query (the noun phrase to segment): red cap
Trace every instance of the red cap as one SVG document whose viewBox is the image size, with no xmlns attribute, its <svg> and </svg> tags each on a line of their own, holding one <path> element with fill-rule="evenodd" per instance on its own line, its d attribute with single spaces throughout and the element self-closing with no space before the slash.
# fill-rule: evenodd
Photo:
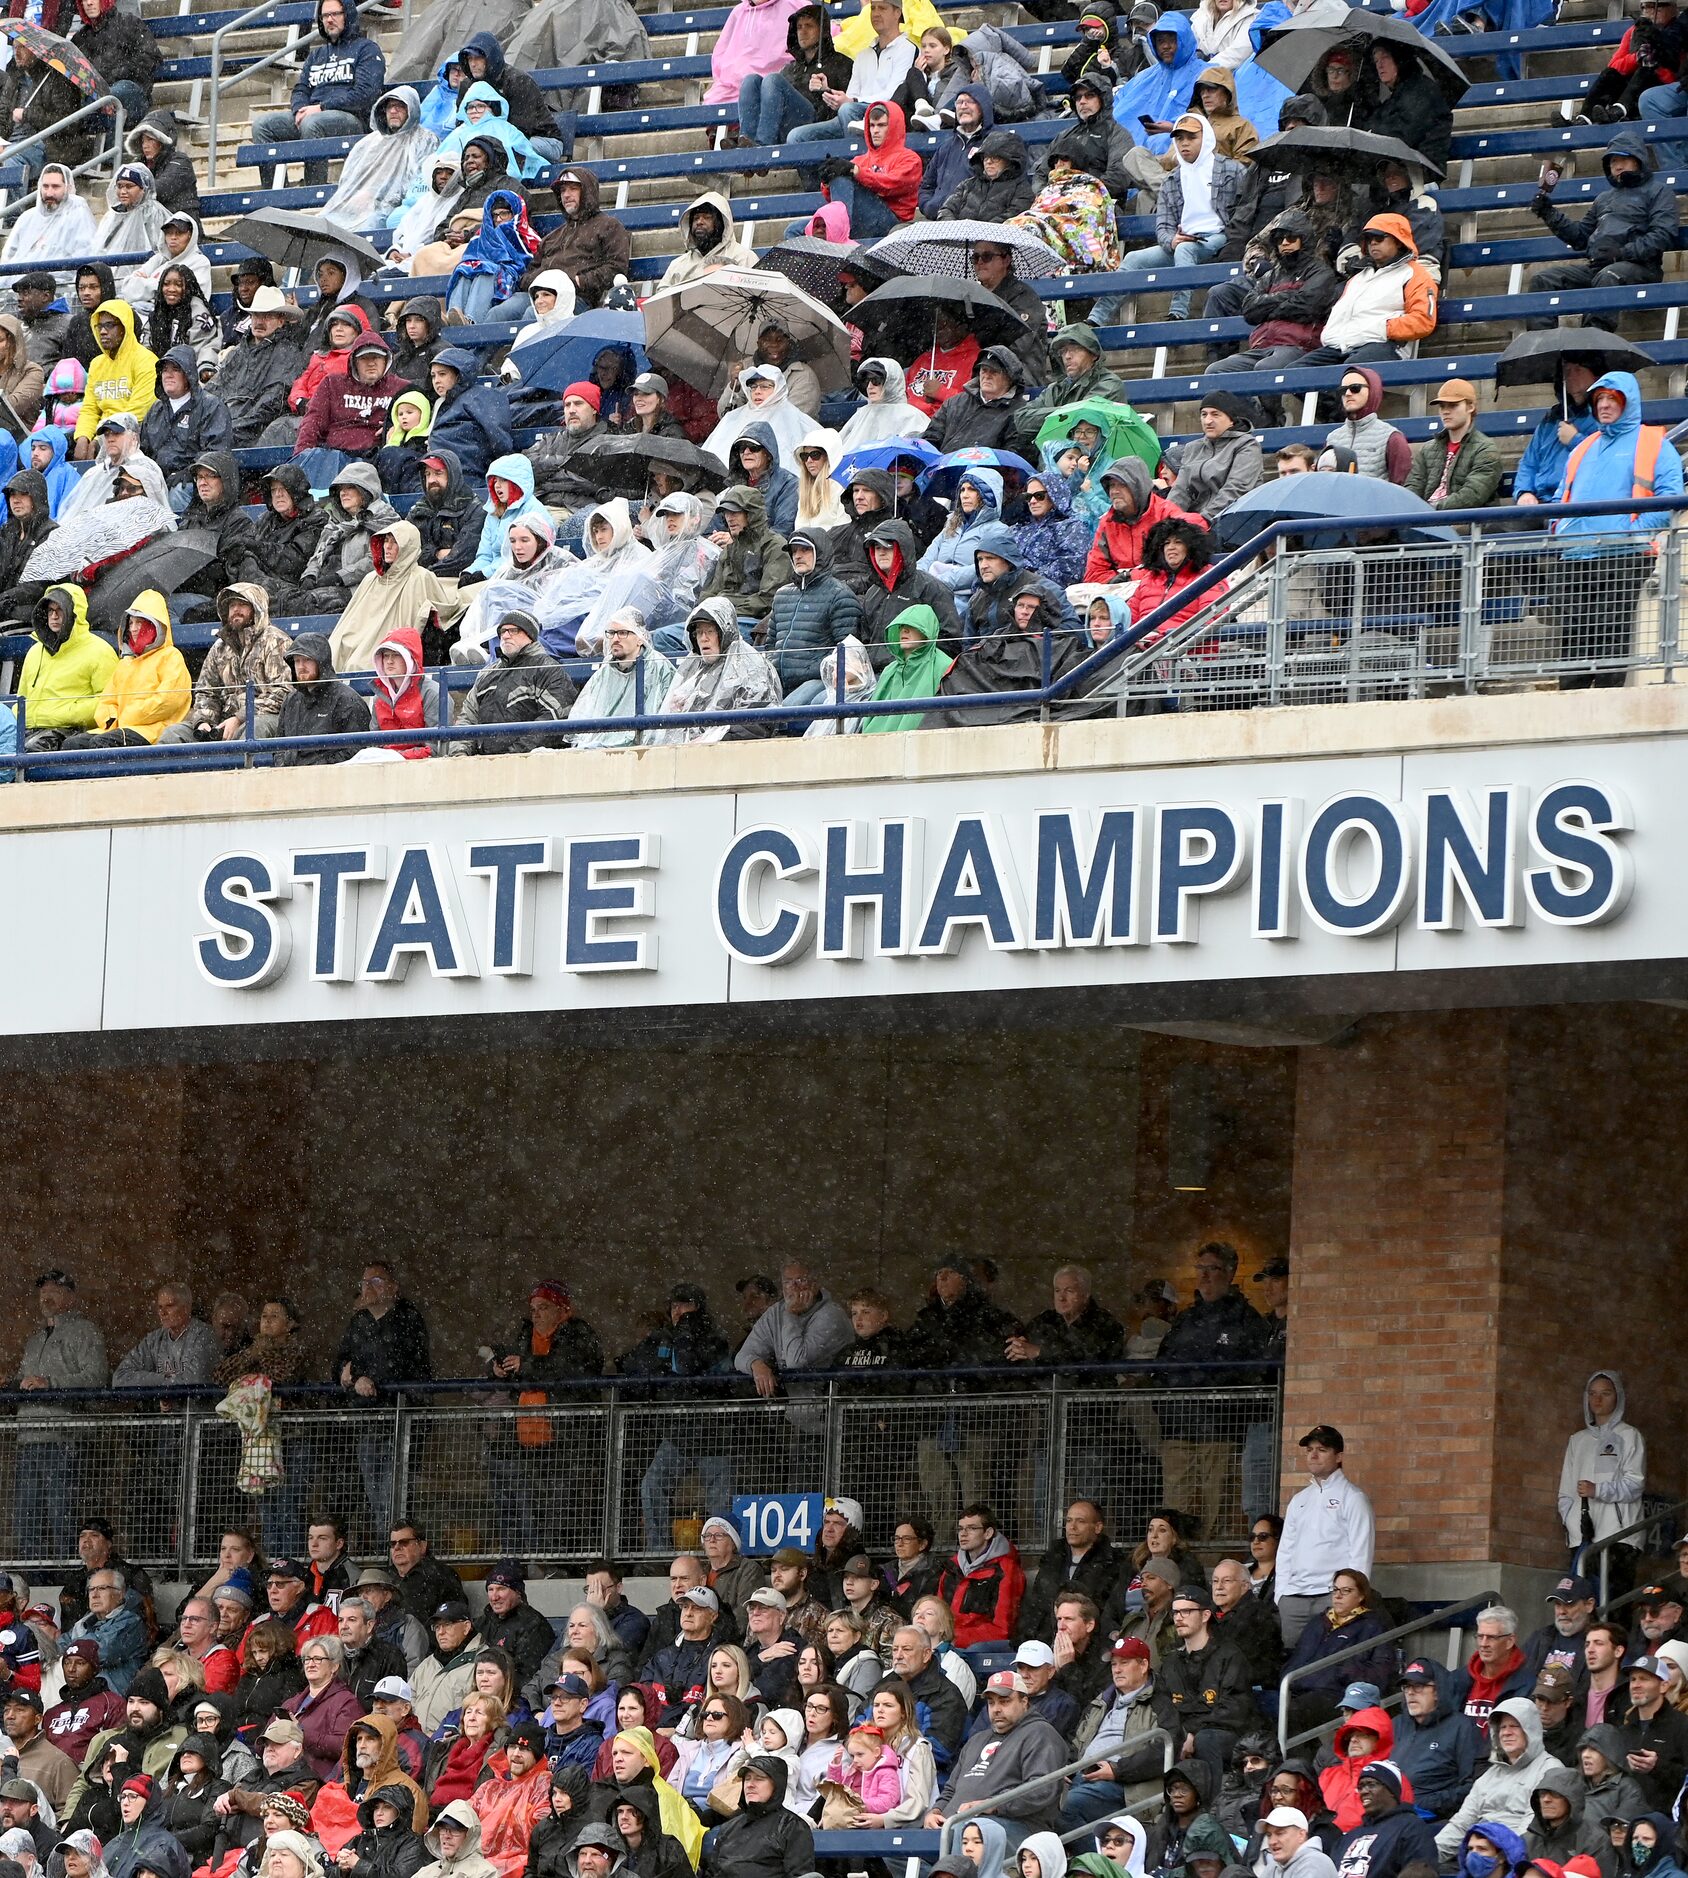
<svg viewBox="0 0 1688 1878">
<path fill-rule="evenodd" d="M 595 412 L 601 411 L 601 390 L 596 384 L 586 381 L 576 381 L 566 387 L 563 394 L 565 400 L 571 397 L 578 397 L 587 402 Z"/>
<path fill-rule="evenodd" d="M 1152 1656 L 1148 1645 L 1140 1637 L 1128 1636 L 1119 1639 L 1112 1644 L 1111 1655 L 1116 1658 L 1130 1659 L 1134 1658 L 1152 1662 Z"/>
</svg>

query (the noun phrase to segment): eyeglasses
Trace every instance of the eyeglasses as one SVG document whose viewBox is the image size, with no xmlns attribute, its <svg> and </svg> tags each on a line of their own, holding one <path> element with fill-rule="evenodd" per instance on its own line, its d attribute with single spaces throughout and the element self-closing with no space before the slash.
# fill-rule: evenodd
<svg viewBox="0 0 1688 1878">
<path fill-rule="evenodd" d="M 706 1721 L 711 1720 L 727 1720 L 726 1711 L 716 1710 L 703 1711 L 702 1719 Z"/>
<path fill-rule="evenodd" d="M 1039 489 L 1027 489 L 1026 500 L 1041 502 L 1050 500 L 1047 491 Z"/>
<path fill-rule="evenodd" d="M 1273 1536 L 1269 1529 L 1250 1533 L 1250 1544 L 1267 1543 Z"/>
<path fill-rule="evenodd" d="M 801 460 L 827 460 L 826 451 L 818 449 L 799 449 L 798 455 Z"/>
</svg>

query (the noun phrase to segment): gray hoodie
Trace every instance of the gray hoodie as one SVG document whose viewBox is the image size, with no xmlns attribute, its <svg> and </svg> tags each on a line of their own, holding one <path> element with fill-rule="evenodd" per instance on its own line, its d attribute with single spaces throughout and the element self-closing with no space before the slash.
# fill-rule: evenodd
<svg viewBox="0 0 1688 1878">
<path fill-rule="evenodd" d="M 1437 1847 L 1443 1858 L 1451 1862 L 1458 1857 L 1467 1830 L 1484 1819 L 1503 1824 L 1523 1838 L 1537 1821 L 1530 1797 L 1550 1771 L 1564 1771 L 1562 1763 L 1544 1751 L 1540 1716 L 1533 1699 L 1513 1696 L 1496 1704 L 1490 1721 L 1491 1755 L 1489 1767 L 1479 1774 L 1463 1804 L 1437 1834 Z M 1509 1716 L 1522 1726 L 1526 1739 L 1524 1751 L 1515 1763 L 1508 1763 L 1500 1745 L 1498 1720 Z"/>
<path fill-rule="evenodd" d="M 946 1816 L 1047 1773 L 1052 1774 L 1072 1760 L 1071 1752 L 1054 1726 L 1030 1712 L 1004 1735 L 988 1727 L 965 1741 L 936 1807 Z M 993 1809 L 999 1817 L 1010 1817 L 1031 1828 L 1055 1828 L 1059 1807 L 1059 1782 L 1054 1781 Z"/>
<path fill-rule="evenodd" d="M 418 1870 L 415 1878 L 500 1878 L 499 1868 L 481 1853 L 481 1821 L 468 1801 L 456 1800 L 444 1807 L 425 1835 L 425 1844 L 434 1855 L 434 1861 Z M 446 1821 L 465 1827 L 467 1836 L 457 1858 L 448 1861 L 441 1853 L 438 1828 Z"/>
</svg>

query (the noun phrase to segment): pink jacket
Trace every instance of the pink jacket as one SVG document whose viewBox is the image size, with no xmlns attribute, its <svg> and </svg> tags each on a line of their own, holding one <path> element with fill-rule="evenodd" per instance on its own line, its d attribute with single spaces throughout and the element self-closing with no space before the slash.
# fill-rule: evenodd
<svg viewBox="0 0 1688 1878">
<path fill-rule="evenodd" d="M 865 1811 L 882 1815 L 898 1805 L 902 1797 L 900 1759 L 887 1744 L 876 1764 L 864 1773 L 858 1770 L 845 1751 L 841 1750 L 828 1767 L 826 1777 L 839 1783 L 859 1798 Z"/>
<path fill-rule="evenodd" d="M 789 21 L 805 0 L 740 0 L 732 8 L 711 55 L 712 80 L 703 97 L 706 103 L 736 101 L 744 78 L 750 74 L 767 75 L 780 72 L 791 59 L 788 38 Z"/>
</svg>

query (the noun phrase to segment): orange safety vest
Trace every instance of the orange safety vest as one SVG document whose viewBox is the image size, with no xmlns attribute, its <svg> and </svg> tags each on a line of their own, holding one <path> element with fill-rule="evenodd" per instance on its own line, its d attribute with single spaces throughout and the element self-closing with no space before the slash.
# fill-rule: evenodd
<svg viewBox="0 0 1688 1878">
<path fill-rule="evenodd" d="M 1651 498 L 1655 493 L 1655 470 L 1665 433 L 1660 427 L 1642 426 L 1637 436 L 1633 469 L 1632 496 L 1637 499 Z M 1567 461 L 1565 476 L 1565 501 L 1572 501 L 1575 477 L 1582 461 L 1601 433 L 1597 431 L 1577 442 Z M 1630 519 L 1638 519 L 1633 511 Z"/>
</svg>

